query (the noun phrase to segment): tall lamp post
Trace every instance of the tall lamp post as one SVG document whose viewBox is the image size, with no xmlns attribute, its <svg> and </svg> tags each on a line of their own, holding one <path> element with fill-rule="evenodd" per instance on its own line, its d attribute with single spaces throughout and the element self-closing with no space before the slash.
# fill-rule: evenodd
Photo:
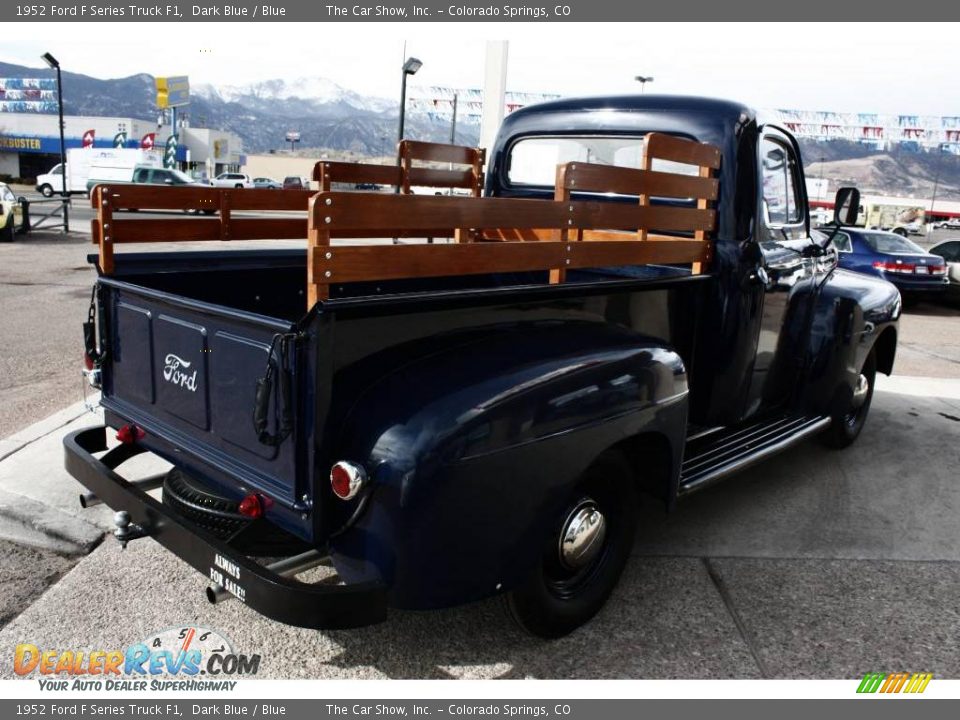
<svg viewBox="0 0 960 720">
<path fill-rule="evenodd" d="M 60 63 L 48 52 L 40 56 L 43 60 L 51 69 L 55 69 L 57 80 L 60 151 L 62 186 L 62 198 L 68 198 L 66 180 L 65 136 L 64 138 L 65 129 L 64 125 L 62 88 Z M 64 232 L 69 232 L 69 225 L 68 204 L 64 203 L 63 208 Z"/>
<path fill-rule="evenodd" d="M 654 78 L 651 76 L 645 76 L 637 75 L 634 79 L 641 83 L 641 94 L 643 94 L 645 90 L 645 85 L 650 82 L 654 82 Z"/>
<path fill-rule="evenodd" d="M 398 138 L 398 143 L 404 139 L 405 119 L 405 111 L 407 78 L 417 73 L 422 66 L 422 62 L 418 59 L 411 56 L 404 63 L 402 67 L 402 80 L 399 119 Z M 402 161 L 398 153 L 397 158 L 398 167 Z M 400 186 L 396 185 L 396 192 L 400 193 Z"/>
</svg>

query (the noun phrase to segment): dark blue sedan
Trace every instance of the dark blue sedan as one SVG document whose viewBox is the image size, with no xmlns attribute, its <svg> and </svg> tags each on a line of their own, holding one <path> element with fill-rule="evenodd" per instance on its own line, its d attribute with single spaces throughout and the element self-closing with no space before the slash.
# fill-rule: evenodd
<svg viewBox="0 0 960 720">
<path fill-rule="evenodd" d="M 839 252 L 839 265 L 843 268 L 885 278 L 897 287 L 903 295 L 919 296 L 944 293 L 948 286 L 946 264 L 943 258 L 927 252 L 910 240 L 895 233 L 845 226 L 836 236 L 834 244 Z"/>
</svg>

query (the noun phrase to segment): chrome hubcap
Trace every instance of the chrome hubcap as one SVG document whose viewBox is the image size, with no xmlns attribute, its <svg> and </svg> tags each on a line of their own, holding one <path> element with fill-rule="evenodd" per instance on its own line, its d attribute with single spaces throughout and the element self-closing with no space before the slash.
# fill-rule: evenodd
<svg viewBox="0 0 960 720">
<path fill-rule="evenodd" d="M 570 570 L 578 570 L 586 566 L 597 557 L 602 548 L 606 530 L 606 521 L 593 499 L 583 498 L 567 517 L 560 536 L 559 555 L 561 563 Z"/>
<path fill-rule="evenodd" d="M 866 376 L 860 373 L 856 387 L 854 390 L 852 400 L 852 406 L 854 410 L 861 408 L 866 401 L 869 390 L 869 382 Z"/>
</svg>

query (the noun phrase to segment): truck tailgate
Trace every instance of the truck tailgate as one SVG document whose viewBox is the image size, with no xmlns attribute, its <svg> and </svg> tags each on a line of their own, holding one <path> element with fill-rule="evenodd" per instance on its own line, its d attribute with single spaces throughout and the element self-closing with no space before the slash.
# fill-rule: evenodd
<svg viewBox="0 0 960 720">
<path fill-rule="evenodd" d="M 155 437 L 176 449 L 168 460 L 207 475 L 206 479 L 234 494 L 259 490 L 288 507 L 294 506 L 297 495 L 297 432 L 275 446 L 260 442 L 253 421 L 256 381 L 265 375 L 274 337 L 295 331 L 294 325 L 285 321 L 206 303 L 103 277 L 100 286 L 108 352 L 103 369 L 103 405 L 106 410 L 140 426 L 147 432 L 146 445 Z M 267 432 L 277 433 L 278 400 L 275 392 L 270 401 Z M 300 398 L 296 356 L 288 361 L 294 398 Z M 290 411 L 296 429 L 298 417 L 295 401 Z M 275 364 L 279 361 L 276 352 L 272 357 Z"/>
</svg>

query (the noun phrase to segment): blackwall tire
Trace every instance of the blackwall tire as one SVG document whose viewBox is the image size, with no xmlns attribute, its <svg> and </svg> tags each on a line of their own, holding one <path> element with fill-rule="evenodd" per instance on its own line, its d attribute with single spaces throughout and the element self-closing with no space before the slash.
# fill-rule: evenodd
<svg viewBox="0 0 960 720">
<path fill-rule="evenodd" d="M 507 612 L 519 626 L 531 634 L 544 638 L 557 638 L 568 634 L 589 620 L 601 609 L 616 586 L 631 553 L 636 529 L 639 501 L 634 477 L 624 458 L 618 453 L 610 452 L 603 455 L 586 471 L 571 493 L 567 503 L 544 545 L 539 563 L 524 583 L 504 596 Z M 572 520 L 592 508 L 601 514 L 604 529 L 599 550 L 582 567 L 571 567 L 564 559 L 563 540 Z"/>
<path fill-rule="evenodd" d="M 861 382 L 867 382 L 866 394 L 858 401 L 856 392 L 838 402 L 831 416 L 832 421 L 830 427 L 819 437 L 828 448 L 841 449 L 848 447 L 858 438 L 864 427 L 872 401 L 876 376 L 876 360 L 875 351 L 871 351 L 866 360 L 860 374 Z"/>
</svg>

